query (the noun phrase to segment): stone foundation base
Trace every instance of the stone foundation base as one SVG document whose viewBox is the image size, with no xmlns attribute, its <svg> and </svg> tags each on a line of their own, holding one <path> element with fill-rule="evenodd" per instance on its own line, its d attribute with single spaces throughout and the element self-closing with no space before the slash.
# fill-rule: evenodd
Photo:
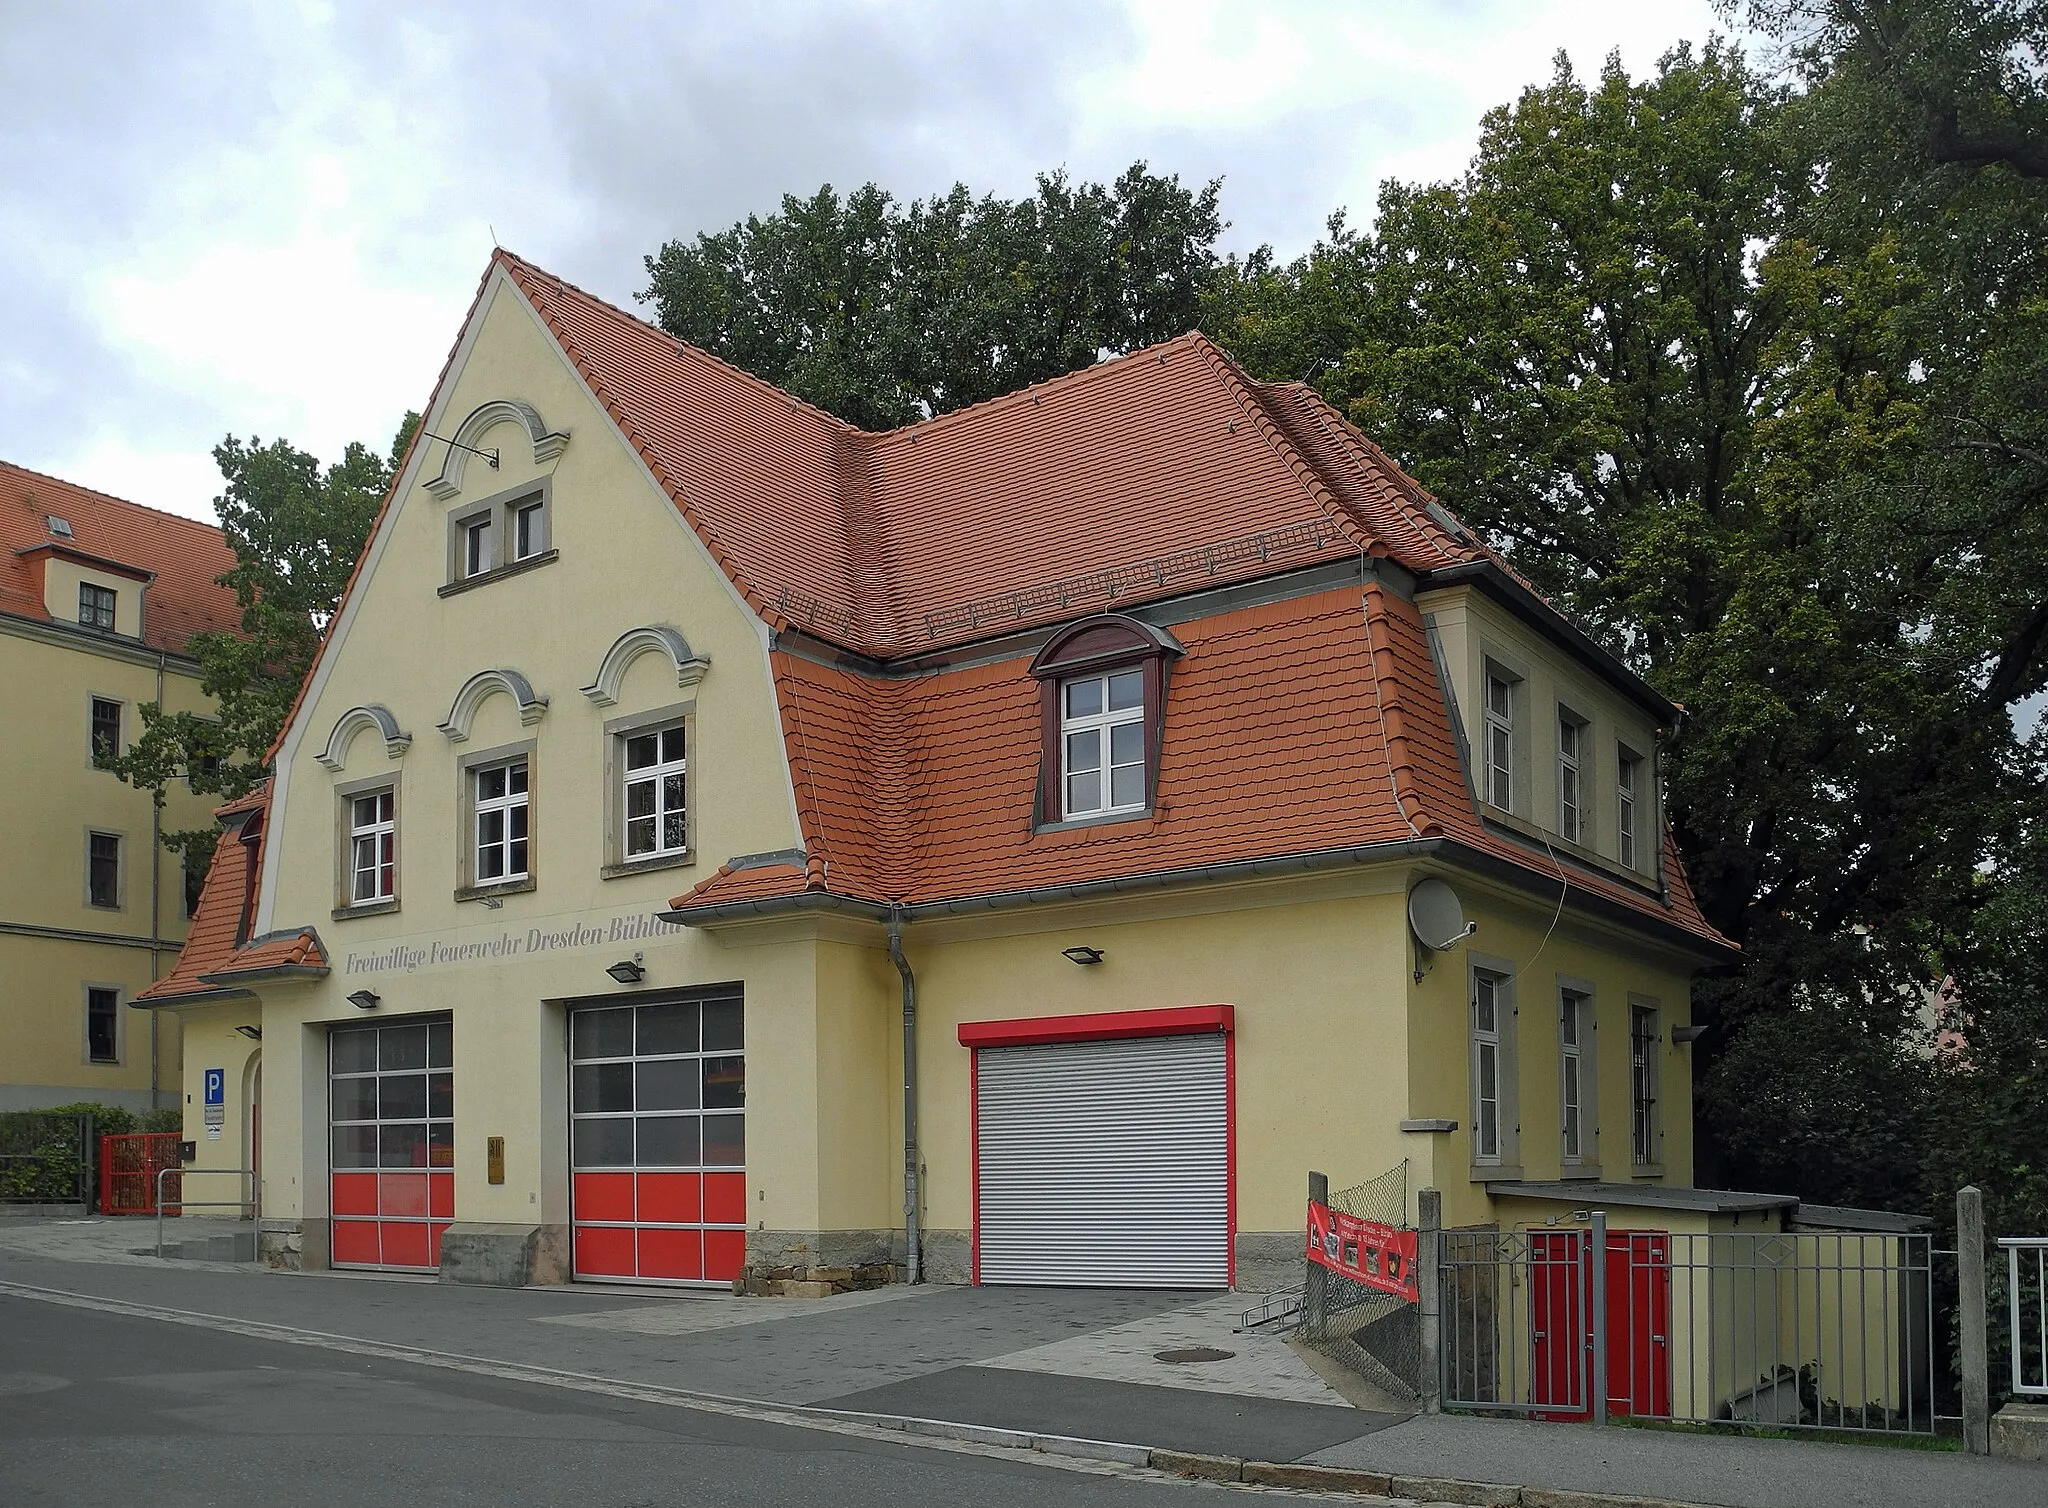
<svg viewBox="0 0 2048 1508">
<path fill-rule="evenodd" d="M 328 1219 L 319 1217 L 307 1219 L 263 1219 L 258 1226 L 256 1259 L 271 1269 L 286 1271 L 317 1271 L 329 1268 Z"/>
<path fill-rule="evenodd" d="M 2048 1462 L 2048 1404 L 2013 1402 L 2004 1407 L 1990 1420 L 1990 1449 L 1994 1456 L 2023 1461 Z"/>
<path fill-rule="evenodd" d="M 555 1224 L 539 1225 L 469 1223 L 451 1223 L 442 1237 L 439 1276 L 441 1282 L 507 1287 L 566 1283 L 570 1278 L 568 1226 Z"/>
<path fill-rule="evenodd" d="M 788 1266 L 767 1268 L 747 1267 L 733 1283 L 733 1292 L 738 1295 L 798 1298 L 822 1298 L 837 1294 L 877 1288 L 903 1280 L 906 1270 L 899 1265 L 883 1263 L 854 1266 Z"/>
<path fill-rule="evenodd" d="M 967 1231 L 933 1229 L 922 1232 L 922 1281 L 935 1284 L 967 1285 L 972 1281 L 971 1236 Z"/>
<path fill-rule="evenodd" d="M 1258 1232 L 1240 1231 L 1235 1238 L 1235 1290 L 1262 1295 L 1301 1285 L 1304 1276 L 1306 1236 L 1304 1232 Z"/>
</svg>

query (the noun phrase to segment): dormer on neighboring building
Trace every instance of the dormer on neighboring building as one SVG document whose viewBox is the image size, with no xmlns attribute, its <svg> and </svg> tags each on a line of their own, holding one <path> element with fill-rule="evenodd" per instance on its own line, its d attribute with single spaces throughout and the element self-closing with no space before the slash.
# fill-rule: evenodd
<svg viewBox="0 0 2048 1508">
<path fill-rule="evenodd" d="M 141 639 L 144 633 L 147 589 L 156 578 L 156 572 L 95 556 L 54 539 L 15 552 L 29 564 L 50 619 L 129 639 Z"/>
</svg>

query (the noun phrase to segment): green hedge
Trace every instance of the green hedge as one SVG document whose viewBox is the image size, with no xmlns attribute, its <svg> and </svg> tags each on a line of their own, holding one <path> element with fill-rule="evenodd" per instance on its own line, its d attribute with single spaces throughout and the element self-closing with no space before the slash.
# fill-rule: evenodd
<svg viewBox="0 0 2048 1508">
<path fill-rule="evenodd" d="M 175 1109 L 155 1109 L 138 1114 L 121 1107 L 82 1102 L 35 1111 L 0 1112 L 0 1201 L 31 1202 L 72 1202 L 84 1199 L 91 1186 L 97 1162 L 99 1135 L 145 1132 L 174 1132 L 181 1128 L 180 1112 Z M 92 1116 L 92 1146 L 82 1149 L 79 1116 Z M 80 1163 L 81 1151 L 92 1161 L 82 1169 Z"/>
</svg>

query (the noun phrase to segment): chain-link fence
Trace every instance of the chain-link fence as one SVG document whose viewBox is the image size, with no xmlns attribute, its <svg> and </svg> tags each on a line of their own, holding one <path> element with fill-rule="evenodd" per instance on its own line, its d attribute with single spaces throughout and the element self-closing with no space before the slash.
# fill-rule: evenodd
<svg viewBox="0 0 2048 1508">
<path fill-rule="evenodd" d="M 1300 1322 L 1295 1335 L 1319 1352 L 1339 1362 L 1382 1390 L 1404 1400 L 1420 1397 L 1422 1383 L 1421 1333 L 1417 1305 L 1399 1296 L 1363 1284 L 1313 1261 L 1307 1265 Z M 1331 1193 L 1325 1202 L 1337 1212 L 1399 1229 L 1407 1224 L 1407 1162 L 1361 1185 Z"/>
</svg>

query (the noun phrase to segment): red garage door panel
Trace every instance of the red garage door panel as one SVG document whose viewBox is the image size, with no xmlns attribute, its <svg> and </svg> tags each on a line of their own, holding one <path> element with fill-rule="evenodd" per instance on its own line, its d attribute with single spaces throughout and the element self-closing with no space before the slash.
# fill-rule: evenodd
<svg viewBox="0 0 2048 1508">
<path fill-rule="evenodd" d="M 722 986 L 656 1000 L 578 1009 L 570 1019 L 573 1273 L 582 1279 L 704 1285 L 730 1283 L 744 1264 L 747 1199 L 745 1171 L 745 1063 L 741 992 L 737 986 Z"/>
<path fill-rule="evenodd" d="M 454 1215 L 452 1028 L 446 1019 L 412 1018 L 338 1028 L 329 1033 L 329 1082 L 331 1259 L 335 1265 L 423 1271 L 438 1267 L 441 1236 Z"/>
</svg>

